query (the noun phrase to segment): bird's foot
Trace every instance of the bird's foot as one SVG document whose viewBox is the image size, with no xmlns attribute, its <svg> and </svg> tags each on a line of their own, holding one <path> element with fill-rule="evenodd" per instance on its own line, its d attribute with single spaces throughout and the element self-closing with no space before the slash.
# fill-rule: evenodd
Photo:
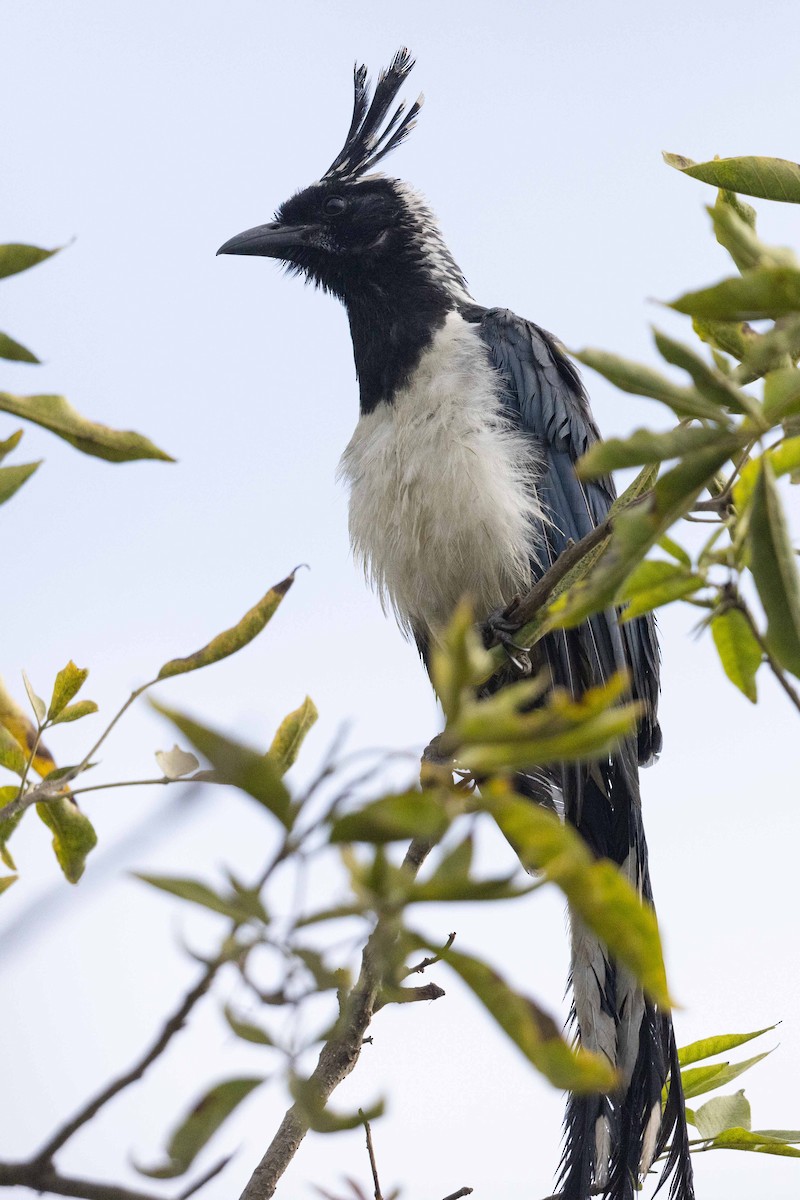
<svg viewBox="0 0 800 1200">
<path fill-rule="evenodd" d="M 498 645 L 502 646 L 509 660 L 519 674 L 526 677 L 532 673 L 532 665 L 530 657 L 530 647 L 522 647 L 512 639 L 519 631 L 522 625 L 516 615 L 522 598 L 517 594 L 508 605 L 499 608 L 490 613 L 481 626 L 481 632 L 485 649 Z"/>
</svg>

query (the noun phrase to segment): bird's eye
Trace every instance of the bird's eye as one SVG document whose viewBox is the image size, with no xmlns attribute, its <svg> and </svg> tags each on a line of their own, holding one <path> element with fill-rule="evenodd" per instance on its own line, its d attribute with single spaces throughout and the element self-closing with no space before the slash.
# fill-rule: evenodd
<svg viewBox="0 0 800 1200">
<path fill-rule="evenodd" d="M 331 195 L 326 198 L 323 204 L 323 210 L 326 215 L 339 215 L 347 208 L 347 202 L 343 197 L 336 195 Z"/>
</svg>

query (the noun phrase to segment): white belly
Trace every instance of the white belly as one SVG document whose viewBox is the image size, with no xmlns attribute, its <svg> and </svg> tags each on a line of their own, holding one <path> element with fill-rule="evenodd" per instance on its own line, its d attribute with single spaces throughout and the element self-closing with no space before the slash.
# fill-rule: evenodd
<svg viewBox="0 0 800 1200">
<path fill-rule="evenodd" d="M 393 608 L 402 627 L 435 631 L 446 624 L 462 595 L 469 594 L 479 618 L 528 587 L 543 515 L 536 496 L 537 457 L 533 441 L 512 427 L 502 413 L 498 377 L 475 327 L 453 312 L 425 354 L 408 386 L 398 392 L 392 404 L 383 403 L 361 418 L 340 463 L 340 474 L 350 485 L 349 525 L 353 551 L 386 606 Z"/>
</svg>

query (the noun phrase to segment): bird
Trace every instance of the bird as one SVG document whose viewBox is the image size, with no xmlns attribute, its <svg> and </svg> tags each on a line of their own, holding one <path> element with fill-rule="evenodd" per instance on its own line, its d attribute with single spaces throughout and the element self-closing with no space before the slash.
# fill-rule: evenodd
<svg viewBox="0 0 800 1200">
<path fill-rule="evenodd" d="M 574 464 L 600 436 L 578 370 L 553 334 L 506 309 L 481 307 L 473 298 L 428 203 L 415 188 L 375 169 L 414 129 L 424 99 L 393 105 L 415 62 L 403 47 L 371 88 L 365 65 L 354 67 L 354 109 L 343 147 L 323 175 L 280 205 L 273 219 L 226 240 L 217 253 L 269 257 L 342 302 L 348 315 L 359 393 L 359 417 L 339 469 L 349 489 L 349 529 L 353 552 L 385 606 L 416 644 L 425 664 L 465 593 L 487 635 L 501 641 L 513 627 L 513 604 L 567 548 L 605 520 L 616 494 L 610 477 L 581 483 Z M 657 1006 L 579 918 L 570 916 L 572 1017 L 579 1044 L 608 1057 L 621 1082 L 614 1094 L 568 1097 L 559 1183 L 562 1200 L 632 1199 L 656 1158 L 668 1150 L 661 1183 L 669 1178 L 671 1200 L 693 1200 L 692 1171 L 676 1043 L 670 1013 Z M 649 905 L 652 901 L 638 774 L 662 749 L 658 707 L 660 658 L 653 616 L 622 623 L 611 609 L 570 630 L 549 634 L 534 647 L 535 666 L 548 670 L 551 683 L 576 697 L 625 668 L 643 712 L 636 732 L 600 762 L 521 774 L 516 785 L 534 802 L 559 807 L 597 856 L 615 861 Z"/>
</svg>

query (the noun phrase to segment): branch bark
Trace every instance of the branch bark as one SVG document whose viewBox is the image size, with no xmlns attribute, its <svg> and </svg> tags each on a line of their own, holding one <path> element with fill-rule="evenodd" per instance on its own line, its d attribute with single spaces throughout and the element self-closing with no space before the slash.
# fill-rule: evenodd
<svg viewBox="0 0 800 1200">
<path fill-rule="evenodd" d="M 380 944 L 392 933 L 387 919 L 380 919 L 365 946 L 358 980 L 344 1002 L 342 1016 L 333 1035 L 322 1048 L 317 1064 L 308 1081 L 309 1091 L 320 1107 L 324 1107 L 332 1093 L 354 1069 L 364 1044 L 365 1035 L 376 1009 L 382 984 L 378 965 Z M 269 1200 L 274 1194 L 278 1183 L 291 1162 L 309 1128 L 304 1108 L 295 1102 L 287 1111 L 276 1134 L 241 1195 L 241 1200 Z M 414 878 L 434 843 L 414 839 L 406 853 L 402 867 Z"/>
</svg>

